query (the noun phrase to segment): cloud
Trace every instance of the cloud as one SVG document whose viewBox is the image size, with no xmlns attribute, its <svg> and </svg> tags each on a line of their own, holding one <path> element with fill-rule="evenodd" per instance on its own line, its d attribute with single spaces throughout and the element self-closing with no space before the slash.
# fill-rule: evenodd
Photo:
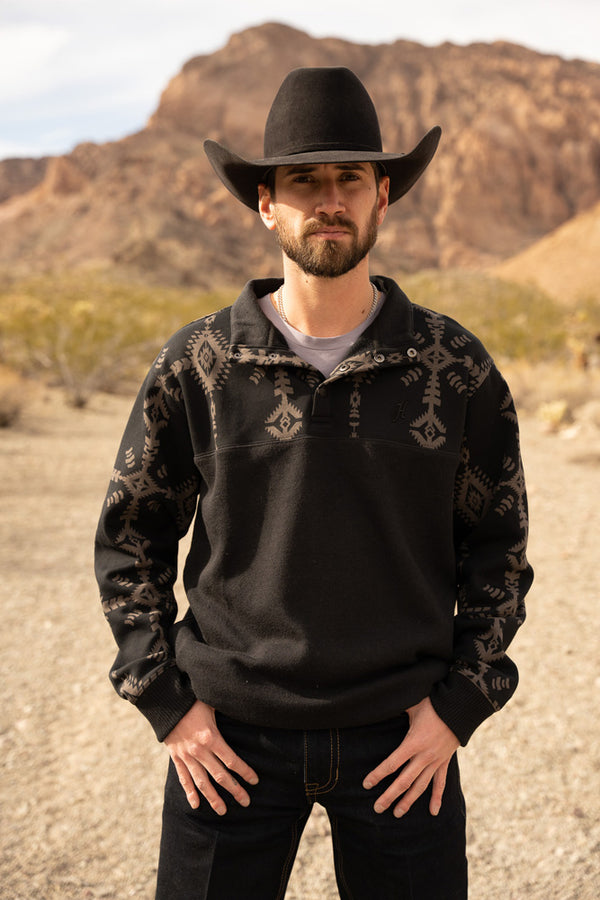
<svg viewBox="0 0 600 900">
<path fill-rule="evenodd" d="M 41 23 L 6 24 L 0 31 L 0 101 L 10 101 L 39 93 L 45 93 L 48 89 L 48 78 L 60 55 L 73 39 L 68 29 L 60 26 L 48 25 Z"/>
<path fill-rule="evenodd" d="M 406 13 L 402 4 L 389 5 L 389 0 L 370 0 L 368 8 L 343 0 L 307 0 L 289 10 L 278 0 L 223 0 L 211 5 L 195 0 L 0 0 L 0 158 L 6 146 L 38 148 L 36 154 L 57 151 L 58 134 L 65 134 L 64 150 L 85 139 L 108 140 L 140 128 L 156 107 L 162 90 L 185 62 L 194 55 L 211 53 L 224 45 L 232 33 L 269 21 L 282 21 L 318 37 L 333 35 L 355 42 L 387 43 L 404 38 L 432 45 L 448 40 L 458 44 L 505 39 L 548 52 L 599 59 L 597 36 L 600 30 L 600 5 L 597 0 L 505 0 L 500 6 L 473 0 L 433 0 Z"/>
<path fill-rule="evenodd" d="M 38 141 L 30 144 L 23 142 L 13 142 L 9 140 L 5 140 L 0 137 L 0 160 L 24 157 L 29 158 L 34 158 L 40 156 Z M 50 150 L 49 155 L 53 155 Z"/>
</svg>

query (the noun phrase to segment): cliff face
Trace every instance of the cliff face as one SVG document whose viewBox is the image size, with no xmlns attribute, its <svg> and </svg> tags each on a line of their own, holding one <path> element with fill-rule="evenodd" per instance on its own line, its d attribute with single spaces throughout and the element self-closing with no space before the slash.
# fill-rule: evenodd
<svg viewBox="0 0 600 900">
<path fill-rule="evenodd" d="M 0 267 L 14 271 L 95 264 L 128 270 L 154 279 L 201 284 L 234 282 L 280 270 L 279 253 L 257 217 L 231 197 L 214 175 L 202 151 L 203 138 L 215 138 L 246 158 L 261 157 L 264 122 L 275 92 L 289 69 L 301 65 L 348 65 L 364 81 L 377 106 L 386 150 L 408 151 L 433 124 L 441 124 L 444 134 L 436 157 L 419 184 L 391 209 L 374 254 L 374 270 L 392 272 L 429 266 L 487 266 L 514 255 L 600 200 L 600 65 L 539 54 L 511 44 L 425 47 L 404 41 L 373 47 L 332 39 L 317 40 L 288 27 L 268 24 L 234 35 L 223 50 L 190 60 L 167 86 L 145 130 L 120 141 L 103 145 L 82 144 L 64 158 L 0 163 Z"/>
</svg>

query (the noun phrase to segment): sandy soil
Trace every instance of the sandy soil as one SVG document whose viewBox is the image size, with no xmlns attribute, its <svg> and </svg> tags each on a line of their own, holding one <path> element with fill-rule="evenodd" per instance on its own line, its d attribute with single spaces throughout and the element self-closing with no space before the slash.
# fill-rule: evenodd
<svg viewBox="0 0 600 900">
<path fill-rule="evenodd" d="M 99 396 L 83 412 L 65 408 L 59 396 L 48 391 L 29 406 L 19 427 L 0 433 L 0 463 L 2 467 L 2 514 L 0 524 L 3 630 L 0 726 L 1 756 L 0 897 L 14 899 L 152 898 L 166 752 L 139 714 L 115 695 L 106 677 L 115 649 L 100 610 L 92 569 L 92 536 L 130 399 Z M 560 434 L 545 434 L 537 420 L 522 418 L 523 443 L 532 515 L 531 558 L 538 575 L 529 600 L 529 620 L 513 644 L 522 683 L 510 706 L 483 725 L 460 756 L 468 807 L 471 900 L 592 900 L 600 895 L 600 674 L 598 653 L 600 429 L 590 426 L 574 427 Z M 336 897 L 326 819 L 317 808 L 307 827 L 288 893 L 290 900 L 329 900 Z"/>
</svg>

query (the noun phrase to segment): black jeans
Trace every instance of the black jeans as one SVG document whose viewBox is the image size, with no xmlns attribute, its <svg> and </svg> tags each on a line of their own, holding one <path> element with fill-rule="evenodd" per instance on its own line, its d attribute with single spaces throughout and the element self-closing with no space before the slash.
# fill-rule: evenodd
<svg viewBox="0 0 600 900">
<path fill-rule="evenodd" d="M 226 741 L 259 774 L 259 785 L 248 788 L 252 804 L 243 809 L 224 792 L 228 812 L 219 818 L 204 800 L 196 811 L 190 808 L 171 762 L 166 785 L 156 900 L 279 900 L 283 898 L 303 830 L 315 801 L 326 808 L 331 824 L 336 875 L 340 897 L 346 900 L 462 900 L 467 897 L 467 866 L 465 850 L 465 811 L 456 758 L 451 761 L 441 811 L 435 818 L 428 811 L 430 790 L 426 791 L 405 816 L 397 820 L 390 811 L 376 815 L 372 806 L 389 782 L 384 782 L 369 792 L 362 788 L 362 779 L 400 744 L 408 728 L 407 715 L 376 725 L 341 729 L 300 731 L 249 726 L 218 714 L 217 722 Z"/>
</svg>

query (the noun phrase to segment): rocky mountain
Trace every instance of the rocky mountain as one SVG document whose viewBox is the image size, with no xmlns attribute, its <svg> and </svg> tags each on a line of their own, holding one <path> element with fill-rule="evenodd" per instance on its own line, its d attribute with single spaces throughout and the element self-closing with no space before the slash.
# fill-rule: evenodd
<svg viewBox="0 0 600 900">
<path fill-rule="evenodd" d="M 569 306 L 586 297 L 597 297 L 600 301 L 600 202 L 591 208 L 570 220 L 519 254 L 494 267 L 493 273 L 503 278 L 521 283 L 534 283 Z"/>
<path fill-rule="evenodd" d="M 374 270 L 393 272 L 431 266 L 488 266 L 513 256 L 600 201 L 600 65 L 545 55 L 508 43 L 426 46 L 402 40 L 379 46 L 359 45 L 336 39 L 316 39 L 287 26 L 268 24 L 237 33 L 216 53 L 191 59 L 167 86 L 146 128 L 122 140 L 101 145 L 83 143 L 65 156 L 44 160 L 0 162 L 0 268 L 11 273 L 62 267 L 97 266 L 175 283 L 228 284 L 280 270 L 279 253 L 257 216 L 237 202 L 216 179 L 201 147 L 206 136 L 221 141 L 246 158 L 261 157 L 264 121 L 275 92 L 288 70 L 298 65 L 346 65 L 355 70 L 372 94 L 379 112 L 385 149 L 408 151 L 433 124 L 441 124 L 444 134 L 436 157 L 420 183 L 391 209 L 374 254 Z"/>
<path fill-rule="evenodd" d="M 23 193 L 35 186 L 43 179 L 48 165 L 48 157 L 38 159 L 17 158 L 13 159 L 0 160 L 0 204 L 17 194 Z"/>
</svg>

